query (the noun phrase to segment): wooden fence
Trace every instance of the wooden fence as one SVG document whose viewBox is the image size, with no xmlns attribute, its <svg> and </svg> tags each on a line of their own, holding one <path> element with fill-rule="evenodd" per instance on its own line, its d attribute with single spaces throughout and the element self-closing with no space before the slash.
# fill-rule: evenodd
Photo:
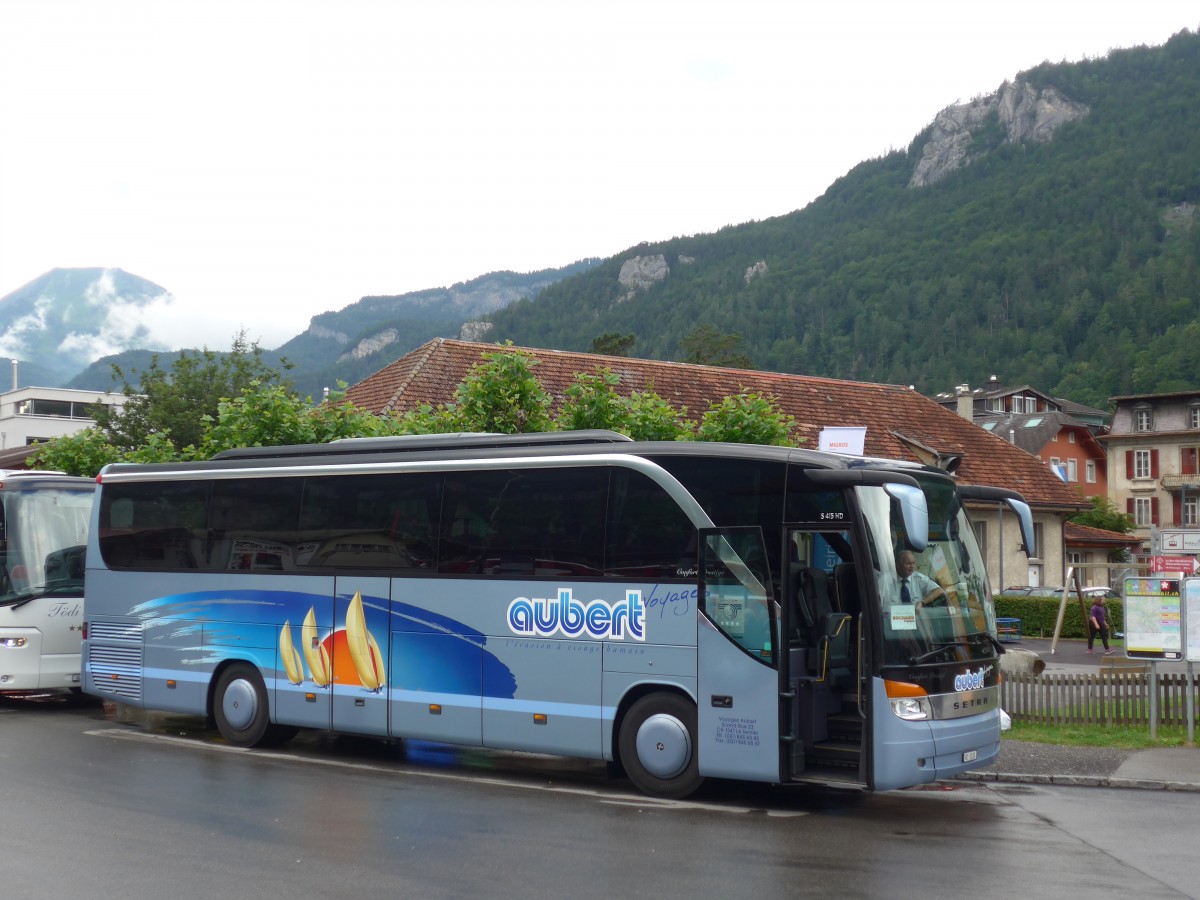
<svg viewBox="0 0 1200 900">
<path fill-rule="evenodd" d="M 1115 671 L 1102 673 L 1021 675 L 1005 674 L 1001 684 L 1001 706 L 1014 720 L 1039 724 L 1066 725 L 1150 725 L 1150 674 L 1141 672 Z M 1183 673 L 1168 673 L 1157 676 L 1157 719 L 1159 725 L 1187 727 L 1187 675 Z M 1200 676 L 1195 676 L 1191 685 L 1194 708 L 1200 713 L 1197 692 Z"/>
</svg>

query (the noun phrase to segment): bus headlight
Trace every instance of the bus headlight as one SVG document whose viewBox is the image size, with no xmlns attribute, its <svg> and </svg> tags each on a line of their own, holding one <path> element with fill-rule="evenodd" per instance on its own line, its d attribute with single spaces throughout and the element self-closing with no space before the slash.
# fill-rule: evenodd
<svg viewBox="0 0 1200 900">
<path fill-rule="evenodd" d="M 895 698 L 890 700 L 893 713 L 902 719 L 912 721 L 925 720 L 929 718 L 928 701 L 916 698 Z"/>
<path fill-rule="evenodd" d="M 0 648 L 20 648 L 26 646 L 28 640 L 24 637 L 14 637 L 8 638 L 0 639 Z"/>
<path fill-rule="evenodd" d="M 931 718 L 931 708 L 926 690 L 912 683 L 885 680 L 885 688 L 893 713 L 898 717 L 907 721 L 927 720 Z"/>
</svg>

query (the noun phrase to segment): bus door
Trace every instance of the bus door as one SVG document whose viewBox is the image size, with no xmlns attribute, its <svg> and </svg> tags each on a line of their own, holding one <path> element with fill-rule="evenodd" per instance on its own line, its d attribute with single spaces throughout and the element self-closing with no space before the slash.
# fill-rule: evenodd
<svg viewBox="0 0 1200 900">
<path fill-rule="evenodd" d="M 854 783 L 862 780 L 862 703 L 859 673 L 861 607 L 850 532 L 812 525 L 788 528 L 782 605 L 784 673 L 784 693 L 792 705 L 785 718 L 791 729 L 791 749 L 788 776 L 796 778 L 822 778 Z"/>
<path fill-rule="evenodd" d="M 698 702 L 698 766 L 700 775 L 773 782 L 780 781 L 780 757 L 778 645 L 778 606 L 773 595 L 762 531 L 757 527 L 702 529 L 699 575 L 699 617 L 697 633 Z"/>
<path fill-rule="evenodd" d="M 334 607 L 334 630 L 331 643 L 332 726 L 334 731 L 384 736 L 388 735 L 388 713 L 387 666 L 390 629 L 390 579 L 377 577 L 337 577 Z"/>
</svg>

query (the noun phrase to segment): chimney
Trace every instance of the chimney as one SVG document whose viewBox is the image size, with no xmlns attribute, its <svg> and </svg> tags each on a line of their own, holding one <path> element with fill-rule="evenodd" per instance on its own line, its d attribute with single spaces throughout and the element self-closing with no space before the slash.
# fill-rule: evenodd
<svg viewBox="0 0 1200 900">
<path fill-rule="evenodd" d="M 14 357 L 11 359 L 12 373 L 12 390 L 14 391 L 18 390 L 19 383 L 18 372 L 18 359 Z"/>
<path fill-rule="evenodd" d="M 973 421 L 974 417 L 974 405 L 973 398 L 968 384 L 963 384 L 956 387 L 957 405 L 957 414 L 968 421 Z"/>
</svg>

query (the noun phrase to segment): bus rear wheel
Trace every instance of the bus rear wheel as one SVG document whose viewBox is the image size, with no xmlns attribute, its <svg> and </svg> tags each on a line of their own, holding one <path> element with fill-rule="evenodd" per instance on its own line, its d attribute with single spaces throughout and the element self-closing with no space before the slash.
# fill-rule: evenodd
<svg viewBox="0 0 1200 900">
<path fill-rule="evenodd" d="M 671 693 L 655 693 L 639 699 L 630 708 L 621 725 L 618 743 L 620 760 L 629 778 L 637 788 L 648 795 L 672 799 L 686 798 L 701 786 L 704 780 L 698 771 L 696 735 L 697 710 L 690 700 Z"/>
<path fill-rule="evenodd" d="M 252 747 L 264 742 L 270 729 L 268 698 L 261 676 L 256 667 L 243 663 L 237 663 L 226 668 L 218 679 L 214 700 L 214 717 L 220 733 L 230 744 L 243 747 Z"/>
</svg>

